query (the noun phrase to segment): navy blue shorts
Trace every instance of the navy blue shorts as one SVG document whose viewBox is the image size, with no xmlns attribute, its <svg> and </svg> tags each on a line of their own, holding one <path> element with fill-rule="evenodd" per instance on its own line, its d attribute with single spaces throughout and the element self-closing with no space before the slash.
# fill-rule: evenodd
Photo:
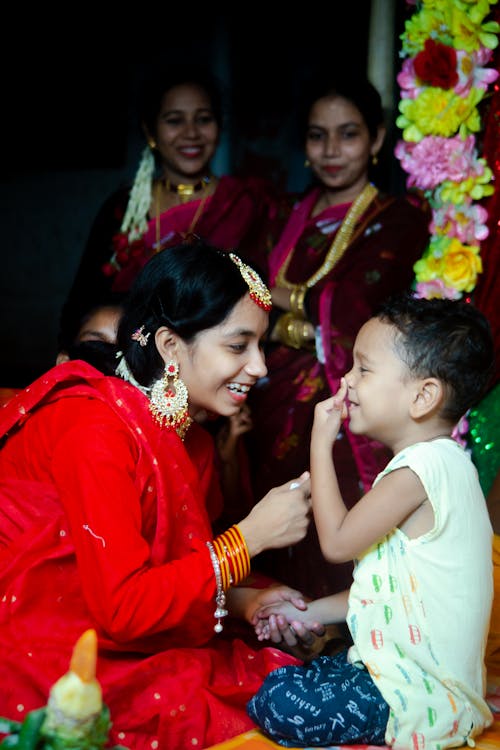
<svg viewBox="0 0 500 750">
<path fill-rule="evenodd" d="M 361 744 L 384 745 L 389 708 L 365 667 L 350 664 L 347 660 L 347 649 L 332 656 L 321 656 L 302 666 L 288 666 L 279 668 L 269 673 L 260 689 L 247 705 L 248 714 L 259 727 L 276 742 L 286 747 L 318 747 L 339 744 Z"/>
</svg>

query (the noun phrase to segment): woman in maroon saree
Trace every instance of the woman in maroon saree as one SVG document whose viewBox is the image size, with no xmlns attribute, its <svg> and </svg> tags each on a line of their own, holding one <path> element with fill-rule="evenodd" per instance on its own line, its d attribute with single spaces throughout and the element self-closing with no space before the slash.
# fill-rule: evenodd
<svg viewBox="0 0 500 750">
<path fill-rule="evenodd" d="M 141 125 L 147 141 L 133 185 L 120 188 L 105 201 L 94 222 L 76 275 L 61 314 L 61 338 L 67 338 L 66 331 L 71 330 L 91 303 L 96 305 L 109 300 L 111 292 L 117 302 L 121 300 L 148 259 L 157 253 L 193 237 L 198 237 L 223 250 L 235 249 L 244 257 L 257 247 L 265 247 L 267 235 L 274 223 L 277 200 L 274 187 L 269 181 L 255 177 L 214 176 L 210 166 L 219 142 L 223 118 L 221 94 L 217 82 L 205 71 L 185 65 L 178 69 L 171 66 L 150 80 L 144 89 L 140 111 Z"/>
<path fill-rule="evenodd" d="M 306 154 L 317 183 L 292 208 L 287 225 L 268 258 L 269 278 L 275 311 L 266 356 L 268 373 L 252 392 L 251 403 L 254 428 L 247 439 L 255 496 L 295 471 L 300 471 L 309 467 L 309 441 L 315 404 L 337 390 L 340 377 L 351 367 L 351 349 L 357 331 L 390 293 L 411 286 L 414 264 L 427 244 L 429 216 L 414 199 L 384 195 L 369 181 L 370 162 L 376 161 L 385 134 L 380 96 L 367 80 L 338 83 L 318 79 L 309 89 L 310 96 L 306 109 Z M 268 552 L 257 563 L 263 571 L 300 588 L 309 596 L 316 597 L 341 590 L 350 584 L 352 565 L 332 565 L 325 562 L 313 527 L 304 540 L 292 549 Z M 350 507 L 363 495 L 388 459 L 386 450 L 372 441 L 351 435 L 345 426 L 334 449 L 343 498 Z"/>
</svg>

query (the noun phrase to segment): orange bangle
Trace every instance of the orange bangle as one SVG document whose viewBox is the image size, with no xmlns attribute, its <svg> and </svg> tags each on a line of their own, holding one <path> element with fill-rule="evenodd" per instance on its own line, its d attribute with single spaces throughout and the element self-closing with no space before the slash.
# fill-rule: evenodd
<svg viewBox="0 0 500 750">
<path fill-rule="evenodd" d="M 226 533 L 231 539 L 233 546 L 233 555 L 238 568 L 239 582 L 249 575 L 249 561 L 248 552 L 245 545 L 242 544 L 241 538 L 241 534 L 238 534 L 234 527 L 231 527 Z"/>
<path fill-rule="evenodd" d="M 239 538 L 242 550 L 245 567 L 245 577 L 250 574 L 251 564 L 249 552 L 247 547 L 246 542 L 238 526 L 239 525 L 235 525 L 231 527 L 233 531 L 237 536 Z"/>
<path fill-rule="evenodd" d="M 236 585 L 249 576 L 250 570 L 250 556 L 244 539 L 238 527 L 235 525 L 214 539 L 212 543 L 218 559 L 220 567 L 222 586 L 226 590 L 232 585 Z"/>
<path fill-rule="evenodd" d="M 239 583 L 244 577 L 244 570 L 239 545 L 236 545 L 230 530 L 224 533 L 228 543 L 227 551 L 229 563 L 233 570 L 233 578 Z"/>
</svg>

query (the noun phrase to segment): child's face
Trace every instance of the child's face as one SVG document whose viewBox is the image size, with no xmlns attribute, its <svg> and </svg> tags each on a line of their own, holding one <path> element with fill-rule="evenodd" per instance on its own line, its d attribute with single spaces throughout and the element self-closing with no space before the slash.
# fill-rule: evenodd
<svg viewBox="0 0 500 750">
<path fill-rule="evenodd" d="M 411 385 L 415 383 L 410 377 L 406 366 L 398 356 L 394 348 L 394 340 L 395 330 L 393 326 L 372 317 L 360 330 L 356 338 L 353 353 L 353 367 L 346 375 L 348 389 L 349 427 L 354 434 L 365 434 L 391 447 L 399 441 L 410 424 L 409 408 L 414 390 Z"/>
</svg>

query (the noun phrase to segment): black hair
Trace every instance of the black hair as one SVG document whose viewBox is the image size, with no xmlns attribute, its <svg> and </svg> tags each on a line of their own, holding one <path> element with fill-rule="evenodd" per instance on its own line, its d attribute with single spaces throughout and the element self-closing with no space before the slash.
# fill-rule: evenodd
<svg viewBox="0 0 500 750">
<path fill-rule="evenodd" d="M 396 327 L 395 350 L 408 369 L 412 377 L 436 377 L 445 385 L 446 395 L 442 417 L 456 423 L 472 407 L 478 403 L 486 391 L 493 371 L 494 361 L 494 350 L 492 334 L 488 320 L 473 304 L 459 300 L 441 299 L 420 299 L 409 293 L 393 296 L 383 305 L 377 315 L 379 319 Z"/>
<path fill-rule="evenodd" d="M 114 307 L 119 308 L 122 304 L 124 296 L 122 293 L 115 293 L 111 292 L 99 295 L 93 295 L 91 290 L 89 290 L 88 299 L 81 301 L 71 309 L 71 312 L 66 315 L 62 321 L 58 337 L 58 350 L 67 352 L 71 359 L 84 358 L 72 355 L 77 349 L 82 342 L 78 341 L 79 332 L 82 328 L 95 313 L 102 308 Z"/>
<path fill-rule="evenodd" d="M 223 128 L 223 111 L 222 88 L 217 78 L 205 68 L 193 65 L 185 65 L 177 67 L 172 65 L 158 71 L 145 83 L 140 97 L 139 106 L 140 123 L 145 125 L 148 130 L 153 136 L 156 132 L 156 122 L 161 106 L 163 96 L 173 87 L 184 84 L 195 84 L 205 91 L 210 101 L 212 111 L 219 128 Z"/>
<path fill-rule="evenodd" d="M 230 259 L 229 255 L 200 240 L 194 243 L 186 243 L 169 248 L 151 258 L 136 279 L 124 307 L 124 312 L 118 330 L 118 347 L 123 353 L 133 375 L 141 385 L 148 386 L 163 373 L 164 363 L 155 345 L 154 338 L 156 330 L 165 325 L 189 344 L 200 332 L 220 324 L 228 317 L 236 304 L 248 291 L 248 287 L 235 263 Z M 141 346 L 131 335 L 143 325 L 143 335 L 150 334 L 146 346 Z"/>
<path fill-rule="evenodd" d="M 342 72 L 337 77 L 328 72 L 320 71 L 312 76 L 304 86 L 299 106 L 299 122 L 300 134 L 303 141 L 307 131 L 310 113 L 313 106 L 319 99 L 331 96 L 339 96 L 351 102 L 360 112 L 365 122 L 372 139 L 376 138 L 379 128 L 384 122 L 384 113 L 380 94 L 371 81 L 359 72 L 351 74 Z"/>
<path fill-rule="evenodd" d="M 65 350 L 70 360 L 83 360 L 96 368 L 106 375 L 114 375 L 116 366 L 116 345 L 110 343 L 106 341 L 96 340 L 88 340 L 76 342 L 68 346 Z"/>
</svg>

